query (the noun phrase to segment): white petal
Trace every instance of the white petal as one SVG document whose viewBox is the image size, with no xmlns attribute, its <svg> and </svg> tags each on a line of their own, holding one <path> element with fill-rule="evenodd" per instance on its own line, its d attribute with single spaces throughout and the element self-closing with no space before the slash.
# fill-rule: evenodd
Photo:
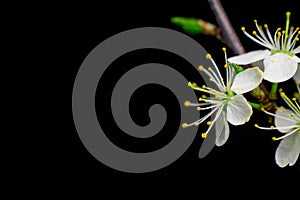
<svg viewBox="0 0 300 200">
<path fill-rule="evenodd" d="M 292 59 L 298 63 L 300 63 L 300 58 L 295 55 L 291 57 L 293 58 Z"/>
<path fill-rule="evenodd" d="M 288 165 L 291 166 L 295 164 L 299 156 L 300 150 L 300 134 L 297 132 L 295 132 L 295 133 L 283 139 L 280 143 L 276 151 L 275 156 L 276 163 L 281 167 L 284 167 Z"/>
<path fill-rule="evenodd" d="M 243 54 L 229 58 L 228 60 L 230 63 L 234 63 L 240 65 L 245 65 L 256 62 L 257 61 L 262 60 L 271 54 L 269 50 L 255 50 L 257 51 L 253 51 Z"/>
<path fill-rule="evenodd" d="M 225 116 L 225 115 L 224 111 L 216 122 L 215 126 L 216 128 L 216 145 L 219 146 L 223 146 L 221 145 L 225 144 L 229 137 L 229 133 L 230 131 L 228 123 Z"/>
<path fill-rule="evenodd" d="M 257 61 L 251 64 L 252 67 L 259 67 L 260 69 L 260 70 L 264 71 L 263 60 L 258 60 L 260 61 Z"/>
<path fill-rule="evenodd" d="M 296 72 L 298 64 L 298 63 L 287 54 L 279 52 L 265 58 L 264 63 L 265 70 L 264 71 L 264 79 L 268 80 L 268 81 L 276 83 L 285 81 L 293 77 Z"/>
<path fill-rule="evenodd" d="M 292 126 L 298 123 L 297 122 L 297 121 L 292 119 L 291 114 L 293 113 L 294 115 L 294 112 L 292 110 L 284 108 L 285 107 L 280 107 L 280 109 L 275 112 L 277 113 L 274 113 L 278 116 L 275 116 L 274 122 L 276 127 Z M 285 133 L 289 131 L 290 129 L 279 128 L 278 131 Z M 285 110 L 285 112 L 282 111 Z M 286 118 L 288 119 L 283 119 Z M 290 119 L 292 120 L 287 120 Z M 295 116 L 296 118 L 296 115 Z"/>
<path fill-rule="evenodd" d="M 261 82 L 263 77 L 263 72 L 258 68 L 260 67 L 252 67 L 254 68 L 249 68 L 237 74 L 234 79 L 231 88 L 231 90 L 238 94 L 242 94 L 250 91 L 256 88 Z"/>
<path fill-rule="evenodd" d="M 233 125 L 239 125 L 243 124 L 249 120 L 252 114 L 252 108 L 248 103 L 246 99 L 246 98 L 241 95 L 238 94 L 231 98 L 232 99 L 228 102 L 227 109 L 227 121 Z"/>
<path fill-rule="evenodd" d="M 294 76 L 293 77 L 294 81 L 298 82 L 299 84 L 300 82 L 300 64 L 298 64 L 297 70 Z"/>
</svg>

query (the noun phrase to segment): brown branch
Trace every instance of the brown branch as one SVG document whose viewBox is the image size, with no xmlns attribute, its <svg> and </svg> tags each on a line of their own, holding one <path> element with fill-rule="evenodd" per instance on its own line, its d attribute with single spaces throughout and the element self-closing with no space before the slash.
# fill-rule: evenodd
<svg viewBox="0 0 300 200">
<path fill-rule="evenodd" d="M 213 11 L 219 26 L 221 30 L 226 43 L 233 51 L 236 54 L 241 54 L 245 52 L 245 50 L 240 41 L 230 22 L 226 13 L 220 1 L 218 0 L 208 0 L 209 3 L 212 10 Z"/>
</svg>

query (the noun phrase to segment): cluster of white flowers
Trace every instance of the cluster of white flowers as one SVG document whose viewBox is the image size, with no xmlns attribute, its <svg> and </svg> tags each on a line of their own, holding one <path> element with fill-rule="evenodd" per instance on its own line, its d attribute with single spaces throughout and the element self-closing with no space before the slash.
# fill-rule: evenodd
<svg viewBox="0 0 300 200">
<path fill-rule="evenodd" d="M 210 98 L 204 95 L 200 98 L 198 103 L 185 102 L 185 106 L 196 106 L 198 110 L 211 110 L 210 112 L 196 121 L 190 124 L 186 123 L 182 124 L 183 128 L 194 125 L 198 125 L 206 121 L 209 126 L 206 132 L 202 134 L 202 138 L 206 138 L 212 129 L 216 129 L 216 139 L 215 144 L 220 147 L 228 140 L 230 130 L 228 122 L 234 126 L 241 125 L 248 122 L 253 113 L 252 109 L 253 105 L 242 95 L 257 88 L 263 80 L 269 81 L 277 87 L 278 83 L 284 82 L 293 78 L 296 84 L 298 91 L 298 98 L 289 99 L 281 89 L 278 93 L 290 108 L 277 107 L 275 113 L 268 111 L 262 106 L 261 111 L 273 117 L 275 126 L 267 127 L 263 127 L 255 124 L 255 127 L 266 130 L 277 130 L 283 134 L 280 138 L 272 137 L 274 141 L 281 140 L 274 157 L 279 167 L 291 166 L 295 164 L 300 154 L 300 107 L 297 101 L 299 101 L 300 83 L 300 58 L 296 56 L 300 51 L 300 47 L 297 43 L 300 32 L 299 28 L 290 27 L 290 12 L 287 12 L 285 29 L 278 28 L 273 36 L 271 34 L 266 24 L 263 26 L 265 30 L 254 20 L 257 30 L 253 32 L 253 36 L 247 32 L 243 26 L 242 29 L 245 35 L 257 43 L 268 49 L 253 51 L 227 59 L 226 50 L 224 47 L 225 56 L 226 80 L 223 79 L 217 65 L 209 53 L 206 57 L 211 60 L 213 67 L 209 67 L 199 66 L 199 71 L 209 76 L 211 81 L 216 85 L 216 89 L 205 86 L 199 87 L 194 83 L 187 83 L 190 88 L 209 94 Z M 239 66 L 250 65 L 254 66 L 240 71 L 236 69 L 238 64 Z M 213 122 L 206 120 L 214 114 Z M 256 66 L 257 63 L 260 67 Z"/>
</svg>

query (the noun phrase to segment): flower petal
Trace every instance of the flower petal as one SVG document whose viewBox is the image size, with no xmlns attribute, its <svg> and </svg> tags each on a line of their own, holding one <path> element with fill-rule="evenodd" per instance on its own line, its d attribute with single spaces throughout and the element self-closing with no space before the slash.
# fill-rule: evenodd
<svg viewBox="0 0 300 200">
<path fill-rule="evenodd" d="M 264 73 L 264 79 L 268 80 L 268 81 L 276 83 L 285 81 L 293 77 L 297 70 L 298 63 L 290 56 L 287 54 L 279 52 L 265 58 L 264 63 L 265 68 Z"/>
<path fill-rule="evenodd" d="M 300 82 L 300 64 L 298 64 L 298 67 L 296 72 L 294 76 L 293 77 L 294 81 L 298 82 L 299 84 Z"/>
<path fill-rule="evenodd" d="M 225 115 L 224 111 L 220 116 L 218 120 L 217 120 L 215 124 L 216 130 L 216 145 L 218 146 L 222 146 L 226 142 L 229 137 L 229 133 L 230 131 L 228 123 L 225 116 Z"/>
<path fill-rule="evenodd" d="M 258 68 L 260 67 L 254 67 L 245 70 L 237 74 L 234 79 L 231 88 L 231 90 L 238 94 L 242 94 L 250 91 L 256 88 L 261 82 L 263 77 L 263 72 Z"/>
<path fill-rule="evenodd" d="M 228 102 L 227 109 L 227 121 L 233 125 L 241 125 L 248 121 L 249 121 L 250 118 L 252 114 L 252 108 L 248 103 L 246 99 L 246 98 L 241 95 L 238 94 L 231 98 L 232 99 Z"/>
<path fill-rule="evenodd" d="M 295 164 L 299 156 L 300 150 L 300 134 L 297 132 L 295 132 L 295 133 L 287 137 L 282 140 L 277 148 L 275 155 L 275 159 L 277 164 L 281 167 L 284 167 L 288 165 L 291 166 Z"/>
<path fill-rule="evenodd" d="M 240 65 L 245 65 L 256 62 L 257 61 L 262 60 L 271 54 L 269 50 L 255 50 L 257 51 L 253 51 L 243 54 L 229 58 L 228 60 L 230 63 L 234 63 Z"/>
<path fill-rule="evenodd" d="M 277 110 L 275 114 L 276 114 L 274 121 L 276 127 L 281 127 L 292 126 L 297 124 L 297 120 L 293 119 L 291 116 L 292 112 L 294 115 L 294 112 L 292 110 L 284 108 L 285 107 L 279 107 L 281 108 Z M 291 128 L 286 129 L 284 128 L 278 128 L 278 131 L 284 133 L 288 132 Z"/>
<path fill-rule="evenodd" d="M 292 55 L 292 59 L 296 61 L 298 63 L 300 63 L 300 58 L 298 56 L 294 55 L 293 57 Z"/>
</svg>

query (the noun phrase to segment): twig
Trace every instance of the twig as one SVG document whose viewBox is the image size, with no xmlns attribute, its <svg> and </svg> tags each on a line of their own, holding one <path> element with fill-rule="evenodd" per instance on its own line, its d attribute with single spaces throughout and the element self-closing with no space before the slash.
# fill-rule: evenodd
<svg viewBox="0 0 300 200">
<path fill-rule="evenodd" d="M 245 50 L 235 32 L 221 3 L 219 0 L 208 0 L 209 3 L 212 10 L 213 11 L 216 18 L 218 24 L 222 32 L 224 38 L 227 45 L 232 49 L 233 53 L 237 54 L 241 54 L 245 52 Z"/>
</svg>

